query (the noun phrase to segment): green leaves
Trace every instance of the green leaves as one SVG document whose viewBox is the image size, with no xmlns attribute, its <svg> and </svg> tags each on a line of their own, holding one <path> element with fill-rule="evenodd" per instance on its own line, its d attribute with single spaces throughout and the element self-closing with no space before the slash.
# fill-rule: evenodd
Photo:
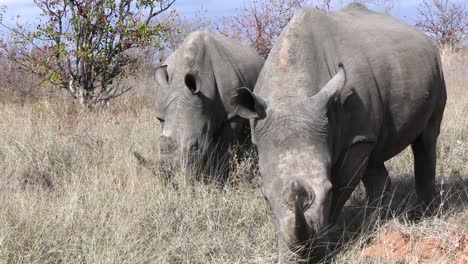
<svg viewBox="0 0 468 264">
<path fill-rule="evenodd" d="M 164 12 L 175 2 L 173 1 L 131 0 L 116 1 L 108 0 L 35 0 L 35 4 L 42 10 L 42 20 L 35 30 L 27 31 L 19 27 L 12 29 L 11 33 L 14 45 L 1 45 L 0 49 L 5 50 L 17 62 L 28 70 L 43 77 L 45 81 L 42 83 L 52 84 L 60 88 L 68 88 L 71 82 L 76 86 L 80 87 L 91 100 L 103 100 L 94 96 L 102 93 L 95 90 L 107 91 L 113 79 L 131 73 L 131 69 L 135 69 L 135 58 L 131 57 L 130 49 L 152 46 L 160 49 L 163 41 L 172 29 L 167 22 L 157 24 L 153 27 L 150 23 L 155 17 Z"/>
</svg>

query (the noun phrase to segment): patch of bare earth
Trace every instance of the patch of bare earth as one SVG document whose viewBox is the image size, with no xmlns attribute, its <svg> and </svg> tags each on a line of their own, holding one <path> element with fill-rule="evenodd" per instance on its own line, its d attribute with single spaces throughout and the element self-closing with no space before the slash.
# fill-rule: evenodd
<svg viewBox="0 0 468 264">
<path fill-rule="evenodd" d="M 371 260 L 376 260 L 380 262 L 401 263 L 411 263 L 413 262 L 422 264 L 427 263 L 454 263 L 459 264 L 468 263 L 468 234 L 460 230 L 448 230 L 436 236 L 430 236 L 426 237 L 411 233 L 406 233 L 402 230 L 394 228 L 385 228 L 379 232 L 374 242 L 362 251 L 363 256 Z"/>
</svg>

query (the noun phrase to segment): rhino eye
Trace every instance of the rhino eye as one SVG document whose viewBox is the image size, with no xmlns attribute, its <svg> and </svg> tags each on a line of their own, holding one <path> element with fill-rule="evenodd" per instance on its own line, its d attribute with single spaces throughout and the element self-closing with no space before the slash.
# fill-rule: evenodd
<svg viewBox="0 0 468 264">
<path fill-rule="evenodd" d="M 164 128 L 164 121 L 165 123 L 164 119 L 157 117 L 158 121 L 160 122 L 161 128 Z"/>
</svg>

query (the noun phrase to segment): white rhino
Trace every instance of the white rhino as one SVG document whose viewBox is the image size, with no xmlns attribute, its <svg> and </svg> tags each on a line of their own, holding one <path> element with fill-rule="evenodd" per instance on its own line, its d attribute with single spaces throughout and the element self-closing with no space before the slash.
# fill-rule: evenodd
<svg viewBox="0 0 468 264">
<path fill-rule="evenodd" d="M 250 120 L 252 129 L 252 138 L 258 149 L 260 171 L 263 181 L 262 191 L 270 206 L 277 222 L 280 247 L 296 251 L 309 260 L 318 260 L 326 254 L 329 240 L 326 231 L 336 219 L 351 194 L 360 181 L 364 183 L 369 201 L 373 202 L 388 190 L 389 177 L 384 162 L 411 145 L 414 155 L 416 192 L 428 207 L 435 208 L 440 204 L 440 196 L 435 183 L 436 145 L 446 101 L 446 89 L 438 50 L 428 37 L 415 29 L 387 15 L 373 12 L 358 4 L 352 4 L 337 12 L 328 15 L 313 9 L 306 9 L 297 13 L 285 28 L 263 67 L 254 91 L 244 88 L 236 89 L 231 102 L 240 116 Z"/>
<path fill-rule="evenodd" d="M 227 174 L 228 148 L 232 144 L 248 142 L 249 128 L 249 122 L 235 115 L 234 108 L 229 102 L 230 97 L 234 89 L 243 86 L 253 89 L 265 60 L 252 48 L 236 40 L 223 36 L 215 34 L 208 30 L 191 33 L 176 51 L 171 54 L 156 71 L 156 115 L 161 124 L 162 134 L 159 139 L 160 145 L 160 166 L 170 166 L 170 164 L 180 164 L 180 160 L 184 161 L 183 165 L 189 176 L 198 174 L 200 169 L 217 170 L 223 177 L 217 180 L 224 181 Z M 142 163 L 148 163 L 141 155 L 134 153 Z"/>
</svg>

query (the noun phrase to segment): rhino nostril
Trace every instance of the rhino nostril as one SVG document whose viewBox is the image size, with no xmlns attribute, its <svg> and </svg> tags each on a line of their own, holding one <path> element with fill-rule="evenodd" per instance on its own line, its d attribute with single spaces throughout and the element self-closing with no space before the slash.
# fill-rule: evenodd
<svg viewBox="0 0 468 264">
<path fill-rule="evenodd" d="M 200 143 L 196 142 L 192 144 L 189 149 L 190 152 L 195 152 L 199 150 L 199 144 Z"/>
</svg>

